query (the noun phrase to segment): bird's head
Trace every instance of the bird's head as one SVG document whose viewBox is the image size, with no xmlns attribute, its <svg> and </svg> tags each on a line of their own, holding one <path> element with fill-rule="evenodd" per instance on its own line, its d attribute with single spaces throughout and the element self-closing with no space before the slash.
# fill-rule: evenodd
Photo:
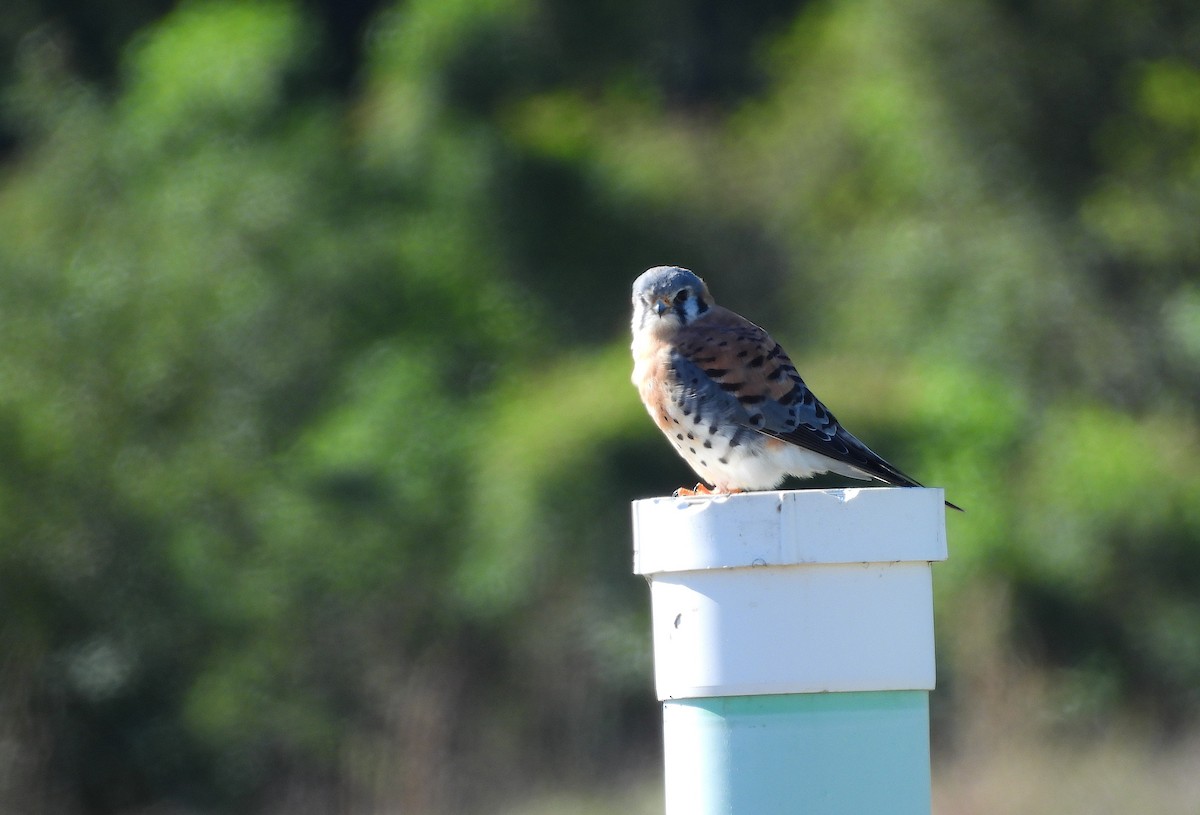
<svg viewBox="0 0 1200 815">
<path fill-rule="evenodd" d="M 714 303 L 703 280 L 689 270 L 673 266 L 660 266 L 648 269 L 634 281 L 632 301 L 633 305 L 632 327 L 634 334 L 649 331 L 657 333 L 671 333 L 689 324 L 709 310 Z"/>
</svg>

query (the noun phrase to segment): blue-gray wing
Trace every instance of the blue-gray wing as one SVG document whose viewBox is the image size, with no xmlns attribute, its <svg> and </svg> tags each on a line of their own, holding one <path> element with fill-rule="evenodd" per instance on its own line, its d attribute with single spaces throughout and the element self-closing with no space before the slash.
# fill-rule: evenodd
<svg viewBox="0 0 1200 815">
<path fill-rule="evenodd" d="M 700 320 L 682 330 L 668 361 L 668 377 L 672 400 L 698 424 L 727 425 L 777 438 L 827 457 L 869 477 L 900 486 L 921 485 L 885 461 L 848 432 L 807 387 L 783 349 L 759 327 L 718 306 L 711 318 Z"/>
</svg>

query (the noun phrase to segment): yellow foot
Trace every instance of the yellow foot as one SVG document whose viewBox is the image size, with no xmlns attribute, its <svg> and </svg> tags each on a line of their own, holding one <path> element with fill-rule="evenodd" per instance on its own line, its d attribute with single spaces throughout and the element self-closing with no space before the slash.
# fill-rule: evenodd
<svg viewBox="0 0 1200 815">
<path fill-rule="evenodd" d="M 737 494 L 745 491 L 741 489 L 724 490 L 719 488 L 710 488 L 703 483 L 697 483 L 694 488 L 690 489 L 685 487 L 680 487 L 673 493 L 673 497 L 687 497 L 701 495 Z"/>
</svg>

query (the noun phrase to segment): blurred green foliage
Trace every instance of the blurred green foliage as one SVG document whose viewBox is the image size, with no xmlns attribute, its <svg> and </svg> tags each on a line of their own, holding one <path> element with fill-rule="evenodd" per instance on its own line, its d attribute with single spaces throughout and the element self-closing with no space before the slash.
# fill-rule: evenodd
<svg viewBox="0 0 1200 815">
<path fill-rule="evenodd" d="M 946 727 L 988 694 L 999 671 L 1037 669 L 1057 691 L 1054 725 L 1086 732 L 1132 710 L 1169 732 L 1200 714 L 1200 43 L 1200 12 L 1187 3 L 826 2 L 668 3 L 639 8 L 557 0 L 420 0 L 335 4 L 219 0 L 83 6 L 24 1 L 3 22 L 0 248 L 0 747 L 15 759 L 0 777 L 0 809 L 123 813 L 164 802 L 191 812 L 384 807 L 411 812 L 466 812 L 535 784 L 589 780 L 657 760 L 643 587 L 629 573 L 628 500 L 669 491 L 690 477 L 647 420 L 627 379 L 627 286 L 645 266 L 680 262 L 704 275 L 721 300 L 773 328 L 818 392 L 862 438 L 969 510 L 949 520 L 953 558 L 938 571 Z"/>
</svg>

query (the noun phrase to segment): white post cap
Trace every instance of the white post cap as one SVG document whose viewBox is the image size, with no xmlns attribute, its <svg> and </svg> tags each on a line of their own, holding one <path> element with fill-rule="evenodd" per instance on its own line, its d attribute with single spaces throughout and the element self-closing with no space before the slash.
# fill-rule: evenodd
<svg viewBox="0 0 1200 815">
<path fill-rule="evenodd" d="M 780 491 L 673 498 L 650 498 L 633 502 L 634 572 L 642 575 L 689 570 L 789 564 L 940 561 L 948 558 L 944 520 L 944 492 L 939 488 L 880 488 Z"/>
</svg>

